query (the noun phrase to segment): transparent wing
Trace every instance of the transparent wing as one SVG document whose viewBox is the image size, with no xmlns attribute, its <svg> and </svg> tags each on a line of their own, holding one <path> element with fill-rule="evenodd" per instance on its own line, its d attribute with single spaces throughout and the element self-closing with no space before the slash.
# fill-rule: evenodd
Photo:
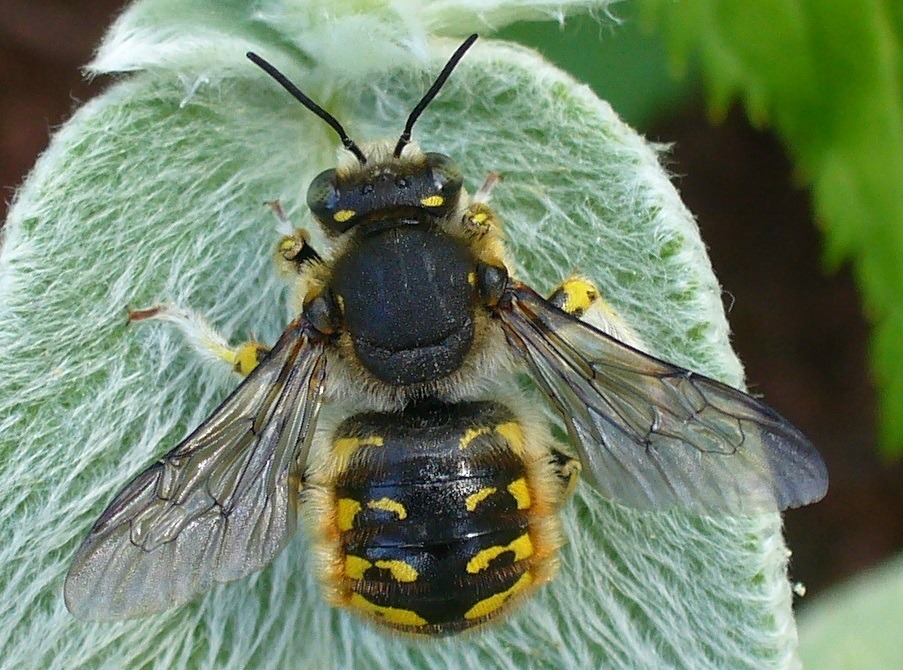
<svg viewBox="0 0 903 670">
<path fill-rule="evenodd" d="M 737 389 L 639 352 L 553 306 L 525 285 L 515 284 L 498 311 L 508 342 L 527 362 L 537 383 L 561 413 L 590 482 L 605 496 L 625 505 L 647 509 L 679 506 L 707 514 L 754 513 L 801 506 L 821 499 L 827 490 L 827 471 L 820 455 L 800 431 L 768 407 Z"/>
<path fill-rule="evenodd" d="M 184 604 L 216 583 L 235 580 L 265 567 L 284 547 L 295 533 L 300 482 L 318 413 L 325 369 L 324 347 L 302 316 L 289 326 L 268 356 L 190 436 L 125 487 L 105 510 L 77 552 L 66 579 L 65 599 L 68 609 L 79 618 L 112 620 L 146 615 Z"/>
</svg>

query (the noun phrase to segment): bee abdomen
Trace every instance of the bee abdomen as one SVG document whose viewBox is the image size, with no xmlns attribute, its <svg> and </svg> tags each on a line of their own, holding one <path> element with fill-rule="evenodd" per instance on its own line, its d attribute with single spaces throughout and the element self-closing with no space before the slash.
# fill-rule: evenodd
<svg viewBox="0 0 903 670">
<path fill-rule="evenodd" d="M 505 610 L 507 606 L 551 575 L 556 544 L 549 541 L 546 529 L 549 506 L 535 499 L 540 488 L 525 451 L 522 427 L 508 408 L 487 401 L 447 405 L 414 406 L 401 413 L 363 414 L 348 420 L 339 427 L 333 441 L 334 450 L 342 454 L 346 465 L 332 483 L 331 493 L 338 536 L 333 552 L 333 588 L 340 603 L 394 628 L 419 634 L 444 635 L 482 624 Z M 341 452 L 355 442 L 354 453 Z"/>
</svg>

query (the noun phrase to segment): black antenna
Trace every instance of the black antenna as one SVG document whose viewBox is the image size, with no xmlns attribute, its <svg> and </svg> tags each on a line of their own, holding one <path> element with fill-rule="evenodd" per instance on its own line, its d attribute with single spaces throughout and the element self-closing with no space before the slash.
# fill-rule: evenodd
<svg viewBox="0 0 903 670">
<path fill-rule="evenodd" d="M 453 54 L 431 87 L 414 109 L 409 116 L 404 129 L 394 150 L 394 157 L 400 157 L 403 149 L 411 140 L 412 129 L 419 116 L 435 97 L 463 56 L 478 38 L 478 34 L 472 34 Z"/>
<path fill-rule="evenodd" d="M 366 158 L 362 151 L 350 138 L 337 120 L 308 97 L 294 84 L 271 64 L 255 53 L 249 51 L 246 56 L 284 87 L 288 92 L 306 107 L 332 127 L 338 134 L 345 148 L 354 154 L 361 164 L 366 164 Z"/>
</svg>

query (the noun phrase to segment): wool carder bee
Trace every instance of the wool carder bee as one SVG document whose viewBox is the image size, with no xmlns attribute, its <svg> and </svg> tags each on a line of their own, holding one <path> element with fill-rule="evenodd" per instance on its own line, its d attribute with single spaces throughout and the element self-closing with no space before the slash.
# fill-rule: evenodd
<svg viewBox="0 0 903 670">
<path fill-rule="evenodd" d="M 254 342 L 233 350 L 194 314 L 170 306 L 132 313 L 133 320 L 156 316 L 175 322 L 247 377 L 191 435 L 125 487 L 98 519 L 76 554 L 65 584 L 66 604 L 78 617 L 116 619 L 146 615 L 184 604 L 217 582 L 228 582 L 260 570 L 286 547 L 303 512 L 309 519 L 318 568 L 329 601 L 401 632 L 429 635 L 451 634 L 490 622 L 554 575 L 562 540 L 558 512 L 581 472 L 590 485 L 611 501 L 649 511 L 680 507 L 703 514 L 754 514 L 804 505 L 822 498 L 828 485 L 825 464 L 805 436 L 773 410 L 735 388 L 661 360 L 613 337 L 629 331 L 605 306 L 595 286 L 578 276 L 566 280 L 547 300 L 512 275 L 500 223 L 487 201 L 495 175 L 473 197 L 466 193 L 460 168 L 446 155 L 424 152 L 411 141 L 412 128 L 477 36 L 463 42 L 412 112 L 398 141 L 358 146 L 338 122 L 259 55 L 247 55 L 337 133 L 347 151 L 337 168 L 319 174 L 308 189 L 307 204 L 329 240 L 329 249 L 315 250 L 300 229 L 282 238 L 276 259 L 295 281 L 299 312 L 271 350 Z M 531 407 L 531 394 L 541 394 L 559 414 L 577 458 L 559 448 L 546 421 Z M 323 403 L 348 410 L 315 433 Z M 533 379 L 533 391 L 517 382 L 525 373 Z"/>
</svg>

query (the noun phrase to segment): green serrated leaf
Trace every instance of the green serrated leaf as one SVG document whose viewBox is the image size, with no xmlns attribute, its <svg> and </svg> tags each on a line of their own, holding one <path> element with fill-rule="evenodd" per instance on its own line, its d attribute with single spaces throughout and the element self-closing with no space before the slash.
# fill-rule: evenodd
<svg viewBox="0 0 903 670">
<path fill-rule="evenodd" d="M 903 47 L 903 14 L 898 3 L 886 0 L 775 0 L 764 2 L 697 0 L 675 3 L 646 0 L 645 9 L 657 17 L 678 59 L 697 53 L 702 64 L 714 113 L 718 115 L 738 97 L 755 123 L 772 125 L 784 140 L 801 173 L 812 187 L 815 212 L 825 231 L 827 265 L 832 268 L 851 260 L 875 331 L 873 365 L 881 394 L 881 430 L 883 447 L 888 454 L 903 454 L 903 382 L 897 372 L 903 359 L 903 295 L 903 173 Z"/>
</svg>

